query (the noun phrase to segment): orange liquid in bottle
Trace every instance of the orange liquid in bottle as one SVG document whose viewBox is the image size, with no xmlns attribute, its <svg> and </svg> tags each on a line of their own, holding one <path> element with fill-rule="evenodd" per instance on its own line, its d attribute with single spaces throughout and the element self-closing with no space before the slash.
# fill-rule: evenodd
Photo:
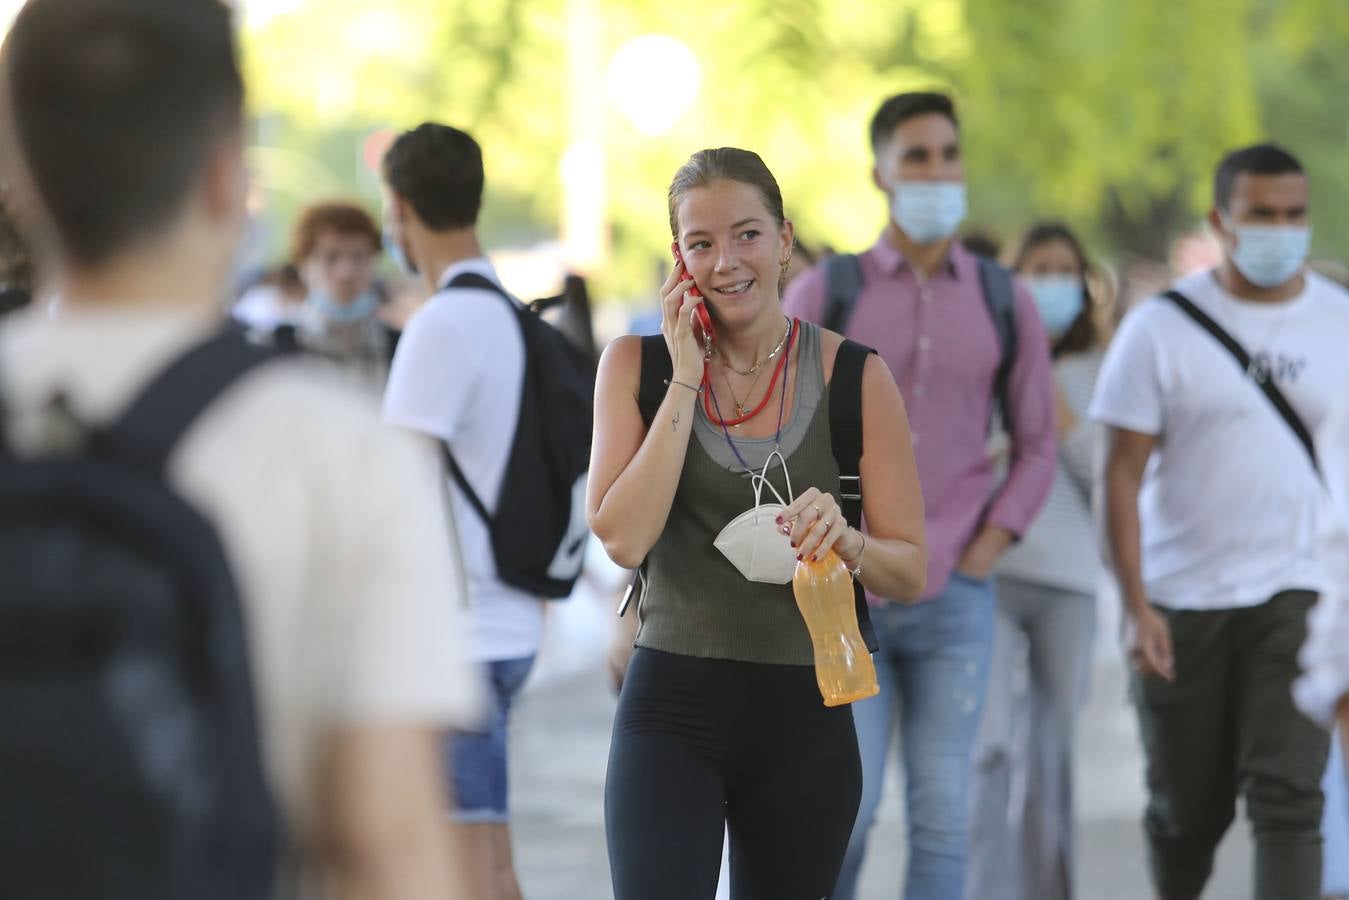
<svg viewBox="0 0 1349 900">
<path fill-rule="evenodd" d="M 794 595 L 812 638 L 818 686 L 826 706 L 839 706 L 876 695 L 879 689 L 874 663 L 859 632 L 852 580 L 842 560 L 831 550 L 818 562 L 803 561 L 798 563 L 793 581 Z"/>
</svg>

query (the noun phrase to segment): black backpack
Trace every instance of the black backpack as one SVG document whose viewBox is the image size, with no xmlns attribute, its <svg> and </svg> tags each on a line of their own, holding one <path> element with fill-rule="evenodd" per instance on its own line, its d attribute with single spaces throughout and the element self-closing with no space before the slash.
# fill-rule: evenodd
<svg viewBox="0 0 1349 900">
<path fill-rule="evenodd" d="M 995 375 L 993 391 L 993 419 L 1006 427 L 1010 420 L 1009 388 L 1010 376 L 1016 360 L 1017 332 L 1015 289 L 1010 271 L 993 260 L 979 255 L 978 262 L 982 292 L 996 331 L 1001 351 L 1000 363 Z M 826 258 L 824 265 L 826 284 L 826 303 L 820 324 L 827 329 L 843 334 L 850 320 L 863 284 L 863 275 L 859 256 L 852 254 L 840 254 Z"/>
<path fill-rule="evenodd" d="M 504 583 L 542 597 L 556 599 L 569 597 L 580 573 L 589 532 L 585 514 L 585 480 L 588 472 L 593 428 L 594 365 L 561 332 L 539 317 L 537 312 L 516 302 L 495 282 L 477 273 L 462 273 L 443 288 L 476 288 L 492 291 L 510 306 L 523 335 L 525 366 L 518 423 L 499 495 L 492 515 L 465 477 L 448 446 L 442 444 L 451 474 L 489 530 L 498 576 Z"/>
<path fill-rule="evenodd" d="M 862 382 L 866 360 L 875 350 L 845 338 L 838 349 L 829 385 L 831 449 L 840 470 L 839 489 L 841 510 L 850 525 L 862 530 L 862 488 L 860 462 L 863 451 Z M 645 425 L 649 428 L 664 399 L 673 371 L 671 358 L 663 335 L 642 336 L 638 404 Z M 855 603 L 860 632 L 868 649 L 874 652 L 878 646 L 863 587 L 860 582 L 854 582 Z M 617 614 L 623 616 L 634 593 L 641 592 L 645 566 L 636 573 Z"/>
<path fill-rule="evenodd" d="M 243 616 L 234 579 L 213 526 L 166 484 L 165 467 L 175 443 L 213 398 L 266 356 L 235 332 L 207 341 L 174 363 L 112 425 L 92 433 L 79 456 L 18 459 L 0 444 L 0 804 L 0 893 L 8 900 L 196 900 L 262 900 L 274 894 L 280 823 L 263 772 Z"/>
</svg>

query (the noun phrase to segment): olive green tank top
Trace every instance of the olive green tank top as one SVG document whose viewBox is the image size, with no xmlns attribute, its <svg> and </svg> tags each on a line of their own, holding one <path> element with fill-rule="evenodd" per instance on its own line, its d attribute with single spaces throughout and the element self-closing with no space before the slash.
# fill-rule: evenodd
<svg viewBox="0 0 1349 900">
<path fill-rule="evenodd" d="M 731 450 L 723 429 L 707 420 L 699 403 L 682 473 L 664 531 L 647 558 L 645 594 L 639 599 L 637 646 L 688 656 L 773 664 L 812 665 L 814 660 L 809 633 L 796 605 L 792 587 L 747 581 L 713 544 L 722 527 L 755 504 L 750 475 Z M 795 492 L 814 486 L 839 500 L 839 468 L 832 451 L 828 388 L 824 380 L 819 330 L 812 324 L 802 323 L 793 408 L 789 420 L 782 423 L 781 450 Z M 757 473 L 777 445 L 776 438 L 736 439 L 733 428 L 730 435 L 741 457 Z M 788 500 L 786 479 L 776 458 L 768 473 L 770 482 Z M 763 502 L 774 502 L 770 492 L 764 491 Z M 771 405 L 764 413 L 777 415 Z"/>
</svg>

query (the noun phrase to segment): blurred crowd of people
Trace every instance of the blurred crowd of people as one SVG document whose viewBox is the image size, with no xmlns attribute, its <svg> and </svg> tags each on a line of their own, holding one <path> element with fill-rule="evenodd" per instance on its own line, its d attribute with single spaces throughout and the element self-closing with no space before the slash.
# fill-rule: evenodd
<svg viewBox="0 0 1349 900">
<path fill-rule="evenodd" d="M 668 194 L 672 254 L 658 301 L 600 354 L 585 280 L 570 275 L 558 296 L 525 304 L 509 293 L 478 237 L 484 151 L 465 130 L 429 122 L 401 134 L 383 157 L 379 213 L 354 200 L 318 199 L 297 217 L 285 260 L 230 290 L 247 215 L 243 89 L 229 9 L 215 0 L 28 0 L 4 44 L 4 216 L 0 216 L 0 557 L 10 577 L 0 607 L 1 700 L 0 793 L 19 798 L 0 834 L 8 896 L 522 898 L 512 847 L 508 764 L 511 711 L 542 646 L 547 598 L 564 597 L 579 575 L 589 534 L 634 577 L 608 655 L 619 698 L 604 802 L 615 900 L 710 900 L 729 877 L 730 897 L 853 900 L 866 854 L 901 852 L 868 840 L 892 759 L 905 768 L 905 900 L 1067 900 L 1094 894 L 1074 860 L 1074 745 L 1090 675 L 1099 597 L 1118 595 L 1146 766 L 1145 864 L 1159 899 L 1199 898 L 1240 799 L 1253 828 L 1252 896 L 1265 900 L 1349 897 L 1349 799 L 1336 725 L 1349 726 L 1349 298 L 1341 265 L 1308 261 L 1315 198 L 1298 157 L 1274 142 L 1236 149 L 1216 164 L 1205 240 L 1182 242 L 1177 271 L 1139 261 L 1112 271 L 1062 221 L 1032 220 L 1011 246 L 970 225 L 959 111 L 949 95 L 915 91 L 883 99 L 868 127 L 875 185 L 888 207 L 875 244 L 854 255 L 802 241 L 768 165 L 748 149 L 700 150 L 675 175 Z M 844 569 L 877 676 L 876 696 L 827 710 L 817 690 L 813 648 L 789 587 L 796 566 L 833 556 Z M 229 630 L 182 611 L 154 626 L 128 596 L 202 603 L 199 572 L 156 557 L 176 531 L 217 568 L 209 592 L 241 621 L 232 719 L 207 715 L 230 695 L 174 681 L 228 656 Z M 266 798 L 200 768 L 210 745 L 255 755 Z M 75 741 L 65 723 L 90 708 L 88 736 Z M 770 492 L 780 503 L 735 533 Z M 101 865 L 129 874 L 114 888 Z"/>
</svg>

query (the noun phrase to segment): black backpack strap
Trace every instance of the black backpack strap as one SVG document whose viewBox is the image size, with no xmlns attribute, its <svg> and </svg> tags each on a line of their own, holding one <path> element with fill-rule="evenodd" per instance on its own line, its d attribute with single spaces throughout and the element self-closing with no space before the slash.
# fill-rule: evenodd
<svg viewBox="0 0 1349 900">
<path fill-rule="evenodd" d="M 146 387 L 118 420 L 92 435 L 90 447 L 95 454 L 106 454 L 158 473 L 162 472 L 175 445 L 208 406 L 245 373 L 277 355 L 249 342 L 241 330 L 232 328 L 199 344 L 172 363 Z"/>
<path fill-rule="evenodd" d="M 863 453 L 862 380 L 867 357 L 877 351 L 845 338 L 838 350 L 829 389 L 830 426 L 833 453 L 840 469 L 840 487 L 841 507 L 848 522 L 859 530 L 862 525 L 862 488 L 860 472 L 860 461 Z"/>
<path fill-rule="evenodd" d="M 825 259 L 824 266 L 826 285 L 826 303 L 820 322 L 821 327 L 843 334 L 854 311 L 863 283 L 863 275 L 860 258 L 853 254 L 838 254 Z"/>
<path fill-rule="evenodd" d="M 497 294 L 510 302 L 512 309 L 516 309 L 516 304 L 513 298 L 501 286 L 491 279 L 476 272 L 463 272 L 456 276 L 440 288 L 441 291 L 456 288 L 473 288 L 487 290 Z"/>
<path fill-rule="evenodd" d="M 829 386 L 830 426 L 832 451 L 840 470 L 840 486 L 841 508 L 849 524 L 861 531 L 862 525 L 862 491 L 860 464 L 863 451 L 862 382 L 867 357 L 877 351 L 845 338 L 838 349 Z M 855 581 L 853 585 L 856 613 L 861 634 L 868 649 L 874 652 L 878 646 L 864 591 L 860 582 Z"/>
<path fill-rule="evenodd" d="M 672 362 L 663 334 L 645 336 L 641 338 L 641 359 L 638 404 L 645 425 L 649 428 L 666 394 L 669 379 L 673 376 Z"/>
<path fill-rule="evenodd" d="M 1308 428 L 1264 368 L 1256 364 L 1244 347 L 1229 333 L 1184 295 L 1175 290 L 1169 290 L 1160 295 L 1174 303 L 1177 307 L 1221 344 L 1235 359 L 1245 374 L 1263 393 L 1303 446 L 1314 469 L 1320 478 L 1321 472 L 1313 438 Z"/>
<path fill-rule="evenodd" d="M 995 375 L 993 393 L 995 411 L 1008 431 L 1011 427 L 1010 414 L 1009 389 L 1011 374 L 1015 364 L 1018 336 L 1015 289 L 1011 272 L 993 260 L 979 256 L 978 261 L 982 291 L 996 331 L 1001 351 L 1001 359 Z"/>
</svg>

